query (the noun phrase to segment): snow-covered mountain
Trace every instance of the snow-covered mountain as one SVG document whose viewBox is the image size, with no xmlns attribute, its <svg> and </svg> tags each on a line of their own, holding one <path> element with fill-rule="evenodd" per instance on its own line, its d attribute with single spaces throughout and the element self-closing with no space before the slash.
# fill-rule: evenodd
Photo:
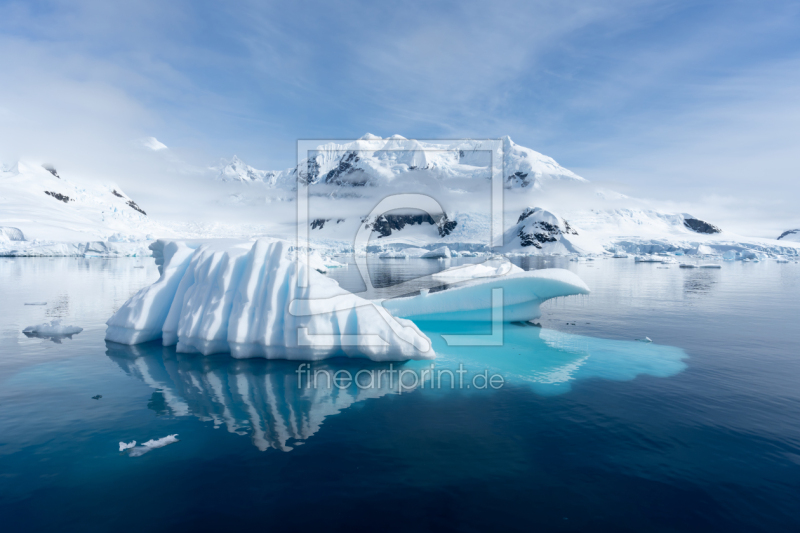
<svg viewBox="0 0 800 533">
<path fill-rule="evenodd" d="M 47 254 L 58 248 L 60 254 L 104 253 L 103 248 L 117 248 L 128 241 L 146 245 L 147 237 L 270 237 L 296 238 L 297 183 L 309 183 L 309 246 L 343 251 L 351 249 L 358 230 L 371 230 L 370 252 L 447 246 L 454 251 L 491 251 L 492 167 L 502 161 L 504 240 L 500 252 L 530 254 L 599 254 L 618 249 L 636 253 L 683 250 L 686 254 L 700 251 L 755 250 L 786 256 L 800 256 L 800 230 L 789 230 L 777 240 L 742 237 L 690 214 L 665 212 L 652 208 L 650 203 L 600 188 L 542 154 L 518 145 L 507 137 L 498 141 L 416 141 L 397 135 L 385 138 L 369 134 L 353 142 L 332 142 L 314 148 L 296 167 L 280 171 L 265 171 L 251 167 L 236 156 L 211 168 L 215 180 L 197 180 L 195 190 L 176 189 L 160 209 L 172 217 L 170 223 L 147 216 L 144 209 L 113 183 L 84 182 L 49 165 L 22 161 L 0 172 L 0 254 Z M 438 201 L 438 207 L 427 213 L 412 206 L 383 213 L 371 212 L 384 198 L 403 193 L 422 193 Z M 78 245 L 52 248 L 55 242 L 85 243 Z"/>
<path fill-rule="evenodd" d="M 369 133 L 355 141 L 342 143 L 327 143 L 310 152 L 296 167 L 281 171 L 258 170 L 246 164 L 236 156 L 219 167 L 217 178 L 222 181 L 262 182 L 271 186 L 289 188 L 295 187 L 299 176 L 300 182 L 312 185 L 333 185 L 351 187 L 378 186 L 402 179 L 410 173 L 424 173 L 428 177 L 439 180 L 458 179 L 491 179 L 491 163 L 503 160 L 503 177 L 506 188 L 528 188 L 537 189 L 552 181 L 587 182 L 584 178 L 561 166 L 552 158 L 516 144 L 507 136 L 502 139 L 502 150 L 494 149 L 485 141 L 472 141 L 468 140 L 427 142 L 407 139 L 399 135 L 383 138 Z"/>
<path fill-rule="evenodd" d="M 13 248 L 23 250 L 34 244 L 101 241 L 115 243 L 127 243 L 143 241 L 156 235 L 170 234 L 163 226 L 149 219 L 144 208 L 127 196 L 121 187 L 113 183 L 90 183 L 74 182 L 58 172 L 54 166 L 22 161 L 1 170 L 0 179 L 0 241 L 4 241 L 3 249 Z M 70 247 L 57 246 L 56 248 L 66 250 Z M 105 254 L 100 246 L 99 254 Z"/>
<path fill-rule="evenodd" d="M 229 160 L 222 160 L 218 166 L 212 168 L 216 173 L 216 179 L 223 182 L 240 182 L 247 183 L 260 182 L 272 186 L 276 185 L 276 179 L 281 173 L 278 171 L 271 171 L 259 170 L 244 163 L 241 159 L 235 155 Z"/>
</svg>

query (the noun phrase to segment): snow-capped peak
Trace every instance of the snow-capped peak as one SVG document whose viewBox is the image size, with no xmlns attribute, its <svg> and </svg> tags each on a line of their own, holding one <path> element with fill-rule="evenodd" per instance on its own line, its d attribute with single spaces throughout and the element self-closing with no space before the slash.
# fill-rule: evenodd
<svg viewBox="0 0 800 533">
<path fill-rule="evenodd" d="M 215 169 L 220 171 L 217 176 L 217 180 L 228 182 L 234 181 L 243 182 L 263 182 L 273 186 L 279 172 L 260 170 L 248 165 L 241 160 L 238 156 L 234 155 L 229 161 L 222 160 L 220 165 Z"/>
</svg>

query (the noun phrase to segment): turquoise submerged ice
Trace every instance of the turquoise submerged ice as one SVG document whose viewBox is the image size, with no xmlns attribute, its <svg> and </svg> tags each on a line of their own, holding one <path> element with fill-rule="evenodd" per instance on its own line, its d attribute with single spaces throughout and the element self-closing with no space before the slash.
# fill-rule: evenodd
<svg viewBox="0 0 800 533">
<path fill-rule="evenodd" d="M 162 338 L 165 346 L 176 345 L 177 352 L 210 354 L 229 353 L 236 358 L 298 359 L 313 360 L 335 357 L 353 357 L 384 361 L 434 358 L 435 354 L 429 338 L 407 318 L 488 321 L 492 318 L 492 289 L 504 289 L 503 321 L 529 320 L 540 316 L 539 304 L 550 298 L 589 293 L 588 288 L 577 275 L 562 269 L 507 273 L 488 279 L 472 280 L 466 285 L 422 296 L 374 302 L 364 299 L 341 288 L 337 282 L 310 268 L 306 262 L 293 260 L 288 242 L 277 240 L 260 240 L 253 242 L 225 240 L 200 242 L 159 240 L 152 247 L 161 275 L 157 282 L 133 295 L 107 322 L 106 340 L 131 345 Z"/>
<path fill-rule="evenodd" d="M 468 323 L 419 322 L 419 327 L 432 339 L 434 348 L 437 352 L 436 368 L 457 368 L 460 364 L 471 372 L 479 371 L 502 375 L 506 385 L 527 385 L 540 394 L 559 394 L 569 391 L 574 381 L 591 378 L 599 378 L 620 381 L 632 380 L 638 376 L 668 377 L 683 371 L 686 366 L 683 360 L 688 356 L 681 348 L 634 341 L 606 339 L 572 334 L 521 323 L 505 323 L 503 329 L 503 343 L 499 346 L 448 346 L 441 335 L 476 334 L 475 328 Z M 412 365 L 424 365 L 421 361 Z"/>
</svg>

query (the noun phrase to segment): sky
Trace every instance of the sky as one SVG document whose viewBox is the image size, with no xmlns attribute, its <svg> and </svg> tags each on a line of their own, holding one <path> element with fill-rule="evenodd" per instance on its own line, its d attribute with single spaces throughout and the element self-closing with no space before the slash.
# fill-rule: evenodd
<svg viewBox="0 0 800 533">
<path fill-rule="evenodd" d="M 548 155 L 579 175 L 629 195 L 654 199 L 669 209 L 688 211 L 765 236 L 800 225 L 800 3 L 793 1 L 578 1 L 278 2 L 140 1 L 126 3 L 88 0 L 0 2 L 0 163 L 33 157 L 124 182 L 132 192 L 144 192 L 178 172 L 189 176 L 235 154 L 259 169 L 284 169 L 294 164 L 297 139 L 353 139 L 368 133 L 416 138 L 497 138 L 508 134 L 514 141 Z M 145 144 L 151 136 L 168 147 L 155 152 Z"/>
</svg>

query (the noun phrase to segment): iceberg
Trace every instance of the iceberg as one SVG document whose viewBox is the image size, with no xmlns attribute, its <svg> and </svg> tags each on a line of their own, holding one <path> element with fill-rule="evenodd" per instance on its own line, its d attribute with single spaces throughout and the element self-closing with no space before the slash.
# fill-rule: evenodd
<svg viewBox="0 0 800 533">
<path fill-rule="evenodd" d="M 176 345 L 177 352 L 205 354 L 229 353 L 235 358 L 251 358 L 314 360 L 335 357 L 367 358 L 380 361 L 434 358 L 430 340 L 409 320 L 395 318 L 381 306 L 350 293 L 303 262 L 292 260 L 289 242 L 262 238 L 254 242 L 226 240 L 192 241 L 159 240 L 151 245 L 161 276 L 154 284 L 141 290 L 127 301 L 107 322 L 106 341 L 130 345 L 161 339 L 165 346 Z"/>
<path fill-rule="evenodd" d="M 545 301 L 553 298 L 584 294 L 589 294 L 590 290 L 582 280 L 574 273 L 564 269 L 542 269 L 533 271 L 512 273 L 494 277 L 473 279 L 460 286 L 437 292 L 420 294 L 415 296 L 384 300 L 381 305 L 395 316 L 420 320 L 453 321 L 492 321 L 493 289 L 502 289 L 503 322 L 525 322 L 541 317 L 540 305 Z"/>
<path fill-rule="evenodd" d="M 139 457 L 155 449 L 161 448 L 180 441 L 177 438 L 177 434 L 173 434 L 159 439 L 152 439 L 139 446 L 136 446 L 136 440 L 129 443 L 120 442 L 119 444 L 120 452 L 127 450 L 130 457 Z"/>
<path fill-rule="evenodd" d="M 451 258 L 451 252 L 447 246 L 444 246 L 439 248 L 435 249 L 421 255 L 420 257 L 424 259 L 447 259 Z"/>
<path fill-rule="evenodd" d="M 449 283 L 454 283 L 460 281 L 482 278 L 502 276 L 507 274 L 524 272 L 524 270 L 507 261 L 496 261 L 491 260 L 478 264 L 470 264 L 449 268 L 434 274 L 431 277 L 436 280 L 440 280 Z"/>
<path fill-rule="evenodd" d="M 28 337 L 39 338 L 51 340 L 56 343 L 60 344 L 63 338 L 70 338 L 74 335 L 81 333 L 84 329 L 79 327 L 62 325 L 60 318 L 47 323 L 26 327 L 22 332 Z"/>
</svg>

